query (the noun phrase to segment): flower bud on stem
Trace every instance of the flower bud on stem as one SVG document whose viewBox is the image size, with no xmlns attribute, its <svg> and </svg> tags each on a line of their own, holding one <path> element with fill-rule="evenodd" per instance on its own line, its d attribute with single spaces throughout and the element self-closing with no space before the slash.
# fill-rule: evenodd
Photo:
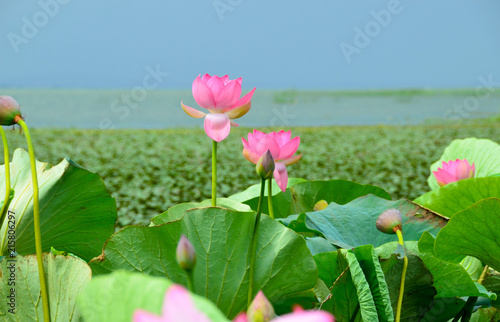
<svg viewBox="0 0 500 322">
<path fill-rule="evenodd" d="M 196 262 L 196 253 L 194 248 L 192 244 L 185 235 L 182 234 L 176 249 L 176 258 L 179 265 L 182 269 L 186 271 L 188 287 L 191 292 L 194 292 L 193 274 L 193 270 L 195 266 Z"/>
<path fill-rule="evenodd" d="M 20 115 L 16 115 L 14 119 L 15 123 L 19 124 L 24 131 L 27 142 L 29 153 L 32 178 L 33 192 L 33 203 L 34 227 L 36 250 L 40 283 L 42 301 L 43 311 L 43 317 L 46 322 L 50 321 L 49 300 L 46 283 L 43 262 L 42 244 L 41 239 L 39 207 L 39 192 L 36 167 L 36 163 L 33 146 L 29 130 L 26 124 Z"/>
</svg>

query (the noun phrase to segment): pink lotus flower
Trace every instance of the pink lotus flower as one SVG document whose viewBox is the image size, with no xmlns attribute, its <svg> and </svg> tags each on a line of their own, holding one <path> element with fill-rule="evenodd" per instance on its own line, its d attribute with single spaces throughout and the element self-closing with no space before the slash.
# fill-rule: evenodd
<svg viewBox="0 0 500 322">
<path fill-rule="evenodd" d="M 179 285 L 171 285 L 167 291 L 164 299 L 162 311 L 162 316 L 158 316 L 154 314 L 141 310 L 134 311 L 133 322 L 211 322 L 211 320 L 204 314 L 196 308 L 188 291 L 183 287 Z"/>
<path fill-rule="evenodd" d="M 251 106 L 251 101 L 255 88 L 240 99 L 242 78 L 232 80 L 226 75 L 222 77 L 212 76 L 206 74 L 202 77 L 199 75 L 194 81 L 192 87 L 193 96 L 198 105 L 208 110 L 209 114 L 200 111 L 186 105 L 181 102 L 182 107 L 187 114 L 193 117 L 198 118 L 205 117 L 204 124 L 205 131 L 210 138 L 217 142 L 219 142 L 226 138 L 229 134 L 231 126 L 239 126 L 232 119 L 240 118 L 248 112 Z"/>
<path fill-rule="evenodd" d="M 442 164 L 442 168 L 438 168 L 438 170 L 433 172 L 439 186 L 443 186 L 450 183 L 469 178 L 473 178 L 475 174 L 475 165 L 473 162 L 472 167 L 466 159 L 462 160 L 458 159 L 454 161 L 450 161 L 447 163 L 443 161 Z"/>
<path fill-rule="evenodd" d="M 264 320 L 262 321 L 277 322 L 336 322 L 332 314 L 328 312 L 319 310 L 315 310 L 307 311 L 303 310 L 300 306 L 295 306 L 293 312 L 293 313 L 286 314 L 275 318 L 271 320 Z M 248 322 L 249 320 L 245 313 L 240 313 L 232 322 Z"/>
<path fill-rule="evenodd" d="M 248 141 L 242 138 L 244 148 L 243 150 L 243 154 L 246 159 L 255 164 L 257 163 L 261 156 L 269 150 L 271 153 L 275 162 L 274 177 L 278 185 L 283 192 L 286 190 L 288 179 L 288 175 L 286 166 L 295 163 L 301 158 L 302 154 L 293 156 L 300 144 L 300 137 L 291 138 L 291 131 L 285 132 L 283 130 L 277 133 L 273 132 L 266 134 L 255 129 L 253 132 L 248 134 Z"/>
</svg>

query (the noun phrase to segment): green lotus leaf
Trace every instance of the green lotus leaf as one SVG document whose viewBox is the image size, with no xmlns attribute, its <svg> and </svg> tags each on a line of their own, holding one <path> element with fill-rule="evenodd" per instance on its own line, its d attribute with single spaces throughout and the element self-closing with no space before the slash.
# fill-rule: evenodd
<svg viewBox="0 0 500 322">
<path fill-rule="evenodd" d="M 86 260 L 90 259 L 100 254 L 104 243 L 114 232 L 114 227 L 117 217 L 116 202 L 110 195 L 99 175 L 92 173 L 70 160 L 66 159 L 55 166 L 36 161 L 39 190 L 41 235 L 43 251 L 49 252 L 51 247 L 74 254 Z M 33 214 L 33 190 L 28 152 L 21 149 L 16 149 L 10 166 L 12 187 L 15 192 L 14 198 L 10 204 L 8 213 L 0 231 L 0 249 L 2 254 L 6 254 L 9 249 L 8 242 L 12 226 L 15 226 L 16 252 L 22 255 L 35 253 Z M 5 174 L 4 167 L 0 166 L 0 182 L 5 182 Z M 5 196 L 5 184 L 0 184 L 0 195 Z"/>
<path fill-rule="evenodd" d="M 1 275 L 0 280 L 0 295 L 2 299 L 0 303 L 0 315 L 2 321 L 43 321 L 43 313 L 37 259 L 35 254 L 26 256 L 6 257 L 0 262 Z M 82 260 L 72 256 L 55 255 L 44 253 L 44 267 L 49 298 L 51 321 L 80 321 L 80 312 L 77 307 L 76 298 L 83 290 L 91 278 L 91 271 L 87 263 Z"/>
<path fill-rule="evenodd" d="M 176 283 L 187 285 L 186 273 L 176 264 L 175 250 L 179 239 L 182 233 L 192 242 L 197 254 L 197 264 L 193 271 L 194 277 L 195 293 L 208 298 L 218 306 L 224 314 L 231 318 L 245 309 L 247 303 L 250 242 L 255 220 L 255 212 L 238 212 L 216 207 L 188 209 L 181 219 L 160 226 L 146 227 L 129 226 L 115 234 L 107 241 L 102 255 L 91 261 L 90 265 L 96 275 L 105 274 L 119 269 L 142 272 L 154 276 L 164 276 Z M 260 288 L 271 302 L 277 304 L 290 300 L 295 295 L 303 299 L 304 293 L 315 288 L 318 277 L 314 260 L 303 238 L 267 216 L 262 216 L 257 236 L 258 240 L 255 276 L 255 295 Z"/>
<path fill-rule="evenodd" d="M 442 229 L 437 236 L 435 243 L 435 253 L 437 257 L 447 261 L 458 262 L 462 260 L 467 255 L 476 257 L 487 265 L 498 271 L 500 270 L 500 199 L 496 198 L 490 198 L 477 202 L 472 206 L 458 213 L 451 218 L 447 226 Z"/>
<path fill-rule="evenodd" d="M 391 196 L 381 188 L 370 185 L 363 185 L 353 182 L 345 180 L 313 181 L 306 181 L 303 179 L 291 178 L 288 183 L 288 189 L 284 192 L 281 191 L 273 179 L 272 183 L 273 199 L 274 218 L 285 218 L 290 215 L 313 211 L 314 205 L 319 201 L 323 200 L 329 203 L 334 202 L 338 204 L 345 204 L 359 197 L 371 194 L 390 200 Z M 229 198 L 249 205 L 253 210 L 257 209 L 258 202 L 260 191 L 260 184 L 256 184 L 242 192 L 229 197 Z M 268 214 L 267 189 L 267 184 L 266 182 L 265 194 L 262 211 Z"/>
<path fill-rule="evenodd" d="M 446 224 L 446 219 L 407 200 L 390 201 L 373 195 L 368 195 L 357 199 L 347 204 L 343 205 L 332 203 L 324 210 L 297 215 L 293 215 L 279 220 L 289 227 L 297 232 L 316 233 L 324 237 L 335 246 L 343 248 L 350 248 L 370 244 L 376 247 L 397 239 L 396 235 L 388 235 L 377 230 L 375 223 L 379 215 L 386 210 L 393 208 L 398 209 L 403 217 L 403 228 L 406 240 L 418 240 L 424 231 L 429 231 L 435 234 Z"/>
<path fill-rule="evenodd" d="M 414 202 L 440 214 L 449 218 L 461 211 L 471 206 L 475 203 L 483 199 L 490 198 L 500 198 L 500 177 L 488 177 L 486 178 L 474 178 L 462 180 L 448 184 L 438 189 L 429 192 L 417 198 Z"/>
</svg>

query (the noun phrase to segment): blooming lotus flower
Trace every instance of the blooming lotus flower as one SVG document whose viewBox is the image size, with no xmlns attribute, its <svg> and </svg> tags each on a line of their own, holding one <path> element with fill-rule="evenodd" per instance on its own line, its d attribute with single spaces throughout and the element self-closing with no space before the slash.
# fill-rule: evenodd
<svg viewBox="0 0 500 322">
<path fill-rule="evenodd" d="M 466 159 L 462 160 L 458 159 L 454 161 L 450 161 L 447 163 L 443 161 L 442 164 L 442 168 L 438 168 L 438 170 L 433 172 L 439 186 L 443 186 L 450 183 L 469 178 L 473 178 L 475 174 L 475 165 L 473 162 L 472 167 Z"/>
<path fill-rule="evenodd" d="M 134 322 L 211 322 L 211 320 L 202 312 L 196 308 L 188 291 L 183 287 L 179 285 L 171 285 L 167 291 L 164 299 L 162 311 L 162 316 L 158 316 L 154 314 L 141 310 L 137 310 L 134 312 L 133 319 Z"/>
<path fill-rule="evenodd" d="M 217 142 L 219 142 L 226 138 L 229 134 L 231 126 L 239 126 L 232 119 L 240 118 L 248 112 L 251 106 L 251 101 L 255 88 L 240 99 L 242 78 L 232 80 L 226 75 L 222 77 L 212 76 L 205 74 L 202 78 L 200 74 L 194 81 L 192 87 L 193 96 L 198 105 L 208 110 L 209 114 L 200 111 L 186 105 L 181 102 L 182 107 L 187 114 L 193 117 L 198 118 L 205 117 L 204 124 L 205 131 L 210 138 Z"/>
<path fill-rule="evenodd" d="M 259 320 L 265 322 L 327 322 L 336 322 L 332 314 L 328 312 L 319 310 L 313 310 L 307 311 L 303 310 L 300 306 L 295 306 L 292 313 L 286 314 L 275 318 L 271 320 Z M 256 322 L 253 320 L 248 316 L 244 313 L 240 313 L 232 322 Z"/>
<path fill-rule="evenodd" d="M 21 117 L 21 113 L 19 104 L 10 96 L 0 96 L 0 125 L 12 125 L 16 124 L 15 120 L 16 116 Z"/>
<path fill-rule="evenodd" d="M 273 132 L 266 134 L 255 129 L 253 132 L 248 134 L 248 141 L 242 138 L 243 146 L 244 146 L 243 153 L 244 157 L 252 163 L 257 164 L 262 155 L 269 150 L 275 162 L 274 177 L 278 185 L 283 192 L 286 190 L 288 179 L 288 175 L 286 166 L 295 163 L 301 158 L 302 154 L 298 155 L 294 155 L 298 148 L 300 143 L 300 137 L 291 138 L 291 131 L 285 132 L 286 131 Z"/>
</svg>

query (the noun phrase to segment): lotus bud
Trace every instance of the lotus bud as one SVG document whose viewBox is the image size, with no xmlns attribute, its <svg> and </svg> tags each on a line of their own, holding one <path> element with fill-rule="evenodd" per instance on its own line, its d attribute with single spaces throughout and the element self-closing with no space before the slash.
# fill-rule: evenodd
<svg viewBox="0 0 500 322">
<path fill-rule="evenodd" d="M 194 269 L 196 262 L 196 253 L 194 248 L 190 241 L 189 241 L 185 235 L 181 235 L 181 237 L 177 246 L 176 253 L 176 258 L 179 265 L 182 269 L 186 270 L 190 270 Z"/>
<path fill-rule="evenodd" d="M 328 207 L 328 203 L 324 200 L 322 200 L 318 201 L 314 206 L 313 209 L 314 211 L 318 211 L 323 210 Z"/>
<path fill-rule="evenodd" d="M 15 121 L 16 117 L 22 118 L 19 104 L 10 96 L 0 96 L 0 125 L 6 125 L 4 126 L 13 125 L 17 123 Z"/>
<path fill-rule="evenodd" d="M 271 178 L 273 176 L 273 172 L 275 168 L 275 163 L 271 153 L 268 149 L 260 158 L 257 162 L 256 167 L 256 171 L 258 175 L 262 178 L 267 179 Z"/>
<path fill-rule="evenodd" d="M 397 230 L 402 230 L 402 216 L 399 210 L 395 209 L 388 209 L 381 214 L 378 218 L 376 222 L 376 226 L 378 230 L 384 233 L 389 234 L 395 234 Z"/>
<path fill-rule="evenodd" d="M 262 291 L 259 291 L 258 293 L 248 308 L 247 314 L 248 322 L 266 322 L 272 320 L 275 316 L 275 312 L 273 307 L 266 297 Z"/>
</svg>

